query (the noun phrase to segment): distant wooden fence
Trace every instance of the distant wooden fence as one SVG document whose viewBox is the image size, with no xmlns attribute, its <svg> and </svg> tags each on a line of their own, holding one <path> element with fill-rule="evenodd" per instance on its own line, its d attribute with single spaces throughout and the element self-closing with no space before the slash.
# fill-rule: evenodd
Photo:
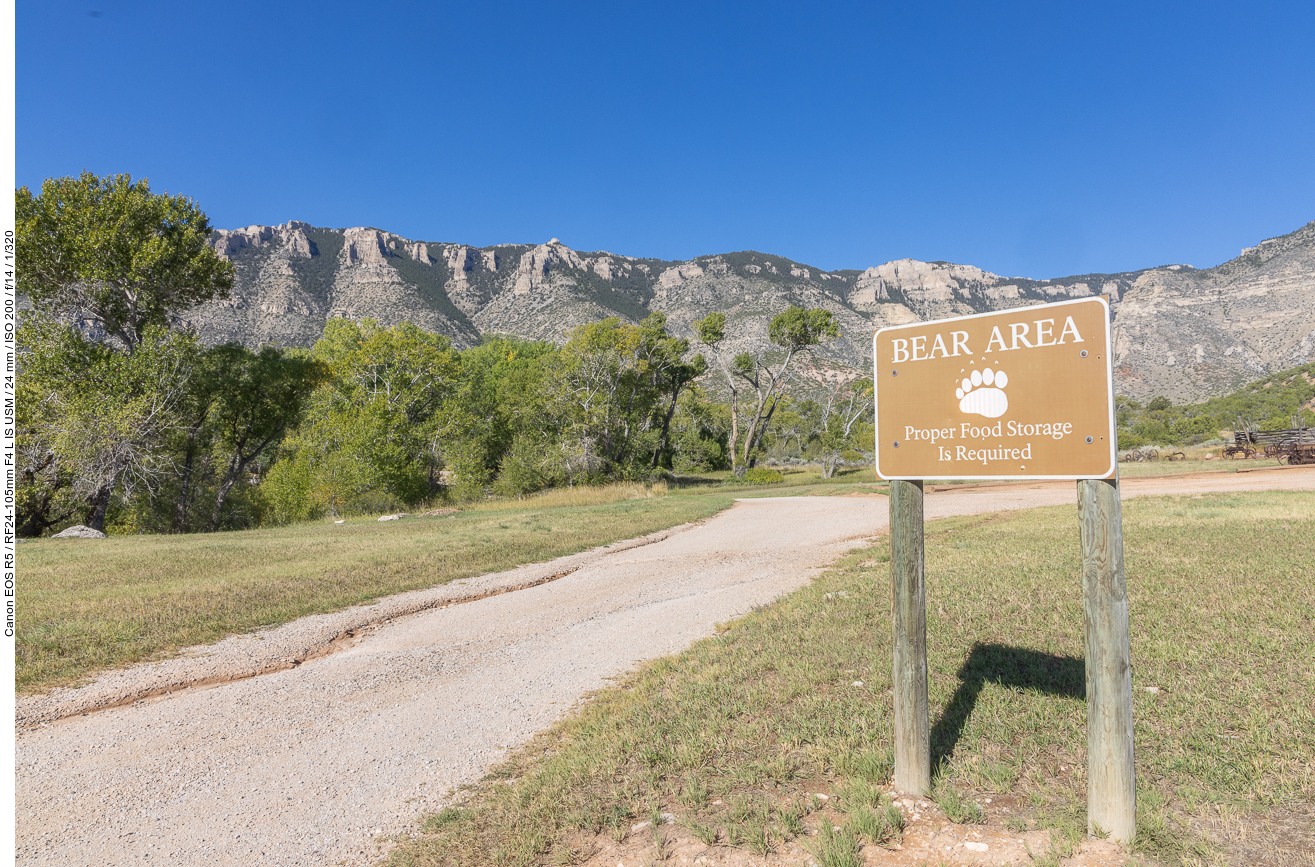
<svg viewBox="0 0 1315 867">
<path fill-rule="evenodd" d="M 1262 452 L 1265 457 L 1273 458 L 1290 465 L 1315 464 L 1315 429 L 1304 427 L 1275 430 L 1239 430 L 1234 433 L 1234 444 L 1224 449 L 1225 457 L 1239 457 L 1249 458 Z"/>
</svg>

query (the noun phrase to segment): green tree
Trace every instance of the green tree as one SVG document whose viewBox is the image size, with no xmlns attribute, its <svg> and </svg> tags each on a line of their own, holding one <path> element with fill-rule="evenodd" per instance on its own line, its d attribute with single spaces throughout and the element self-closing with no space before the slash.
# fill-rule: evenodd
<svg viewBox="0 0 1315 867">
<path fill-rule="evenodd" d="M 653 390 L 662 396 L 666 403 L 665 412 L 661 412 L 661 428 L 658 442 L 652 453 L 651 468 L 656 469 L 663 465 L 671 467 L 670 431 L 672 420 L 677 410 L 681 396 L 707 369 L 706 361 L 701 354 L 686 360 L 689 349 L 689 341 L 668 335 L 666 314 L 654 312 L 640 323 L 640 331 L 644 335 L 649 376 Z"/>
<path fill-rule="evenodd" d="M 436 490 L 442 458 L 441 440 L 437 435 L 442 420 L 441 407 L 454 388 L 461 364 L 447 337 L 426 332 L 406 322 L 387 329 L 368 319 L 358 323 L 338 319 L 328 322 L 323 337 L 312 350 L 312 358 L 326 366 L 333 378 L 310 394 L 302 423 L 284 445 L 285 456 L 262 484 L 270 486 L 267 496 L 277 503 L 276 512 L 285 519 L 310 516 L 322 510 L 337 514 L 394 503 L 415 504 Z M 245 453 L 265 438 L 252 439 Z M 299 503 L 297 491 L 304 493 L 307 502 Z"/>
<path fill-rule="evenodd" d="M 16 406 L 16 530 L 19 537 L 38 537 L 49 529 L 65 522 L 82 508 L 86 499 L 75 494 L 72 470 L 55 450 L 55 443 L 42 418 L 43 402 L 50 399 L 44 388 L 29 376 L 20 376 L 17 383 Z"/>
<path fill-rule="evenodd" d="M 723 348 L 725 337 L 726 317 L 724 313 L 714 311 L 692 325 L 697 340 L 707 346 L 712 353 L 725 382 L 729 397 L 729 412 L 728 452 L 733 470 L 740 476 L 744 470 L 738 459 L 737 447 L 740 430 L 739 422 L 740 410 L 739 382 Z"/>
<path fill-rule="evenodd" d="M 169 491 L 172 508 L 167 520 L 169 528 L 177 532 L 188 532 L 191 528 L 191 506 L 200 476 L 211 468 L 208 459 L 213 437 L 213 428 L 208 424 L 216 393 L 221 383 L 221 354 L 213 350 L 202 354 L 190 377 L 189 387 L 179 409 L 180 423 L 175 430 L 172 443 L 167 447 L 174 455 L 177 472 L 173 490 Z"/>
<path fill-rule="evenodd" d="M 844 451 L 856 449 L 860 444 L 857 437 L 864 432 L 864 423 L 872 418 L 874 392 L 871 377 L 843 383 L 837 386 L 820 407 L 818 437 L 819 455 L 822 461 L 822 475 L 824 479 L 832 478 Z"/>
<path fill-rule="evenodd" d="M 214 406 L 210 414 L 215 431 L 215 449 L 225 457 L 225 469 L 217 491 L 211 529 L 218 530 L 223 519 L 225 499 L 254 462 L 279 444 L 287 430 L 298 421 L 308 398 L 315 388 L 329 380 L 329 366 L 315 359 L 286 355 L 276 347 L 264 347 L 256 354 L 236 344 L 227 344 L 210 351 L 219 371 L 214 392 Z"/>
<path fill-rule="evenodd" d="M 172 464 L 162 447 L 178 427 L 199 348 L 193 335 L 153 326 L 140 333 L 135 352 L 127 354 L 86 338 L 79 332 L 46 318 L 30 315 L 19 327 L 21 419 L 18 435 L 23 453 L 47 456 L 38 461 L 67 481 L 66 487 L 83 501 L 87 510 L 84 524 L 102 531 L 111 498 L 120 488 L 127 497 L 138 489 L 153 489 L 169 472 Z M 27 526 L 50 526 L 49 516 L 28 515 Z M 34 505 L 54 499 L 34 490 L 29 492 L 28 502 Z M 52 478 L 48 472 L 32 472 L 33 485 Z"/>
<path fill-rule="evenodd" d="M 554 357 L 546 387 L 550 415 L 554 423 L 557 442 L 556 462 L 567 479 L 573 480 L 623 474 L 652 411 L 657 394 L 649 378 L 648 336 L 639 328 L 614 317 L 574 328 L 561 352 Z"/>
<path fill-rule="evenodd" d="M 147 180 L 133 182 L 127 174 L 101 178 L 85 171 L 81 176 L 47 179 L 36 196 L 24 186 L 16 191 L 16 284 L 37 312 L 60 321 L 72 321 L 104 335 L 130 355 L 141 343 L 148 328 L 173 326 L 182 312 L 202 302 L 227 297 L 233 284 L 234 267 L 211 250 L 206 240 L 212 231 L 204 212 L 188 197 L 151 194 Z"/>
<path fill-rule="evenodd" d="M 565 346 L 551 360 L 549 377 L 545 382 L 550 417 L 555 424 L 557 468 L 568 479 L 599 477 L 645 477 L 658 467 L 669 450 L 670 426 L 680 395 L 705 368 L 701 355 L 685 362 L 689 342 L 668 335 L 665 315 L 656 312 L 635 326 L 614 317 L 573 329 Z"/>
<path fill-rule="evenodd" d="M 151 194 L 147 181 L 133 182 L 126 174 L 101 178 L 85 172 L 79 177 L 47 179 L 36 196 L 25 187 L 16 191 L 16 284 L 32 305 L 20 329 L 19 389 L 23 394 L 24 499 L 28 531 L 41 532 L 86 507 L 86 523 L 101 530 L 115 493 L 128 497 L 139 489 L 154 490 L 171 472 L 168 448 L 187 413 L 199 349 L 194 336 L 171 328 L 190 306 L 229 294 L 234 269 L 208 246 L 209 225 L 204 213 L 186 197 Z"/>
<path fill-rule="evenodd" d="M 441 424 L 435 428 L 436 444 L 451 483 L 448 490 L 460 500 L 482 495 L 491 478 L 498 493 L 519 497 L 559 481 L 547 458 L 553 452 L 554 428 L 546 422 L 545 371 L 560 350 L 550 344 L 511 337 L 488 336 L 480 344 L 461 353 L 460 381 L 456 391 L 440 412 Z"/>
<path fill-rule="evenodd" d="M 728 468 L 729 464 L 727 447 L 730 418 L 729 407 L 725 404 L 707 400 L 698 386 L 694 385 L 682 391 L 677 411 L 672 420 L 671 431 L 672 470 L 685 473 L 698 473 Z"/>
<path fill-rule="evenodd" d="M 736 474 L 741 475 L 752 463 L 793 373 L 791 364 L 797 355 L 839 335 L 839 329 L 832 312 L 819 308 L 806 310 L 792 306 L 773 318 L 768 329 L 769 341 L 780 349 L 771 354 L 777 359 L 773 364 L 767 352 L 735 354 L 732 358 L 724 348 L 726 318 L 723 313 L 715 312 L 694 324 L 697 337 L 714 352 L 730 393 L 731 403 L 731 426 L 729 448 Z"/>
</svg>

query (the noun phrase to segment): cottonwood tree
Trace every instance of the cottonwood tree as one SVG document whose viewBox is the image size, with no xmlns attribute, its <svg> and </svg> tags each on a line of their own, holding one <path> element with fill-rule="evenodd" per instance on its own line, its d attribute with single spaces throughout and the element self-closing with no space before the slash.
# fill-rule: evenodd
<svg viewBox="0 0 1315 867">
<path fill-rule="evenodd" d="M 753 464 L 757 450 L 794 372 L 790 365 L 797 355 L 838 336 L 839 328 L 831 312 L 821 308 L 807 309 L 792 306 L 773 318 L 768 329 L 769 341 L 780 349 L 774 353 L 778 360 L 772 364 L 767 352 L 743 353 L 732 356 L 724 348 L 726 318 L 724 313 L 714 312 L 693 325 L 696 335 L 713 353 L 729 390 L 731 407 L 731 425 L 729 448 L 735 473 L 740 475 Z"/>
<path fill-rule="evenodd" d="M 460 499 L 482 496 L 489 482 L 496 478 L 495 487 L 500 493 L 517 496 L 536 491 L 553 481 L 545 465 L 545 455 L 551 449 L 543 384 L 546 377 L 545 361 L 559 351 L 551 344 L 508 337 L 487 336 L 478 346 L 462 351 L 460 377 L 455 391 L 439 411 L 438 422 L 431 431 L 431 453 L 440 456 L 444 469 L 448 471 L 446 491 Z"/>
<path fill-rule="evenodd" d="M 301 425 L 284 445 L 285 458 L 274 466 L 263 485 L 269 485 L 276 512 L 286 521 L 324 510 L 338 514 L 350 508 L 353 501 L 367 495 L 412 504 L 431 494 L 436 479 L 435 428 L 441 421 L 440 409 L 453 390 L 461 364 L 447 337 L 427 332 L 405 322 L 388 329 L 369 319 L 358 323 L 337 319 L 330 321 L 312 351 L 312 358 L 326 365 L 333 378 L 310 395 Z"/>
<path fill-rule="evenodd" d="M 20 378 L 25 407 L 18 437 L 28 451 L 47 451 L 46 467 L 55 466 L 69 481 L 68 487 L 86 506 L 85 524 L 102 531 L 111 498 L 118 489 L 129 497 L 137 488 L 153 489 L 172 467 L 163 446 L 177 427 L 199 348 L 193 335 L 152 326 L 143 330 L 131 355 L 85 338 L 81 333 L 47 319 L 29 318 L 18 329 L 21 365 Z M 30 497 L 39 502 L 42 494 L 33 491 Z M 33 484 L 43 480 L 33 473 Z"/>
<path fill-rule="evenodd" d="M 635 437 L 642 432 L 658 394 L 649 381 L 649 349 L 643 330 L 613 317 L 572 329 L 566 344 L 553 360 L 548 381 L 549 407 L 559 435 L 558 458 L 568 480 L 621 470 L 633 453 Z"/>
<path fill-rule="evenodd" d="M 824 479 L 832 478 L 844 451 L 858 446 L 857 435 L 872 413 L 874 393 L 871 377 L 840 383 L 819 407 L 817 438 L 822 465 L 822 475 Z"/>
<path fill-rule="evenodd" d="M 550 363 L 551 374 L 546 383 L 550 398 L 548 405 L 558 433 L 557 453 L 567 479 L 604 474 L 614 477 L 643 477 L 659 466 L 669 447 L 671 420 L 676 411 L 680 395 L 705 368 L 701 355 L 687 362 L 688 341 L 670 336 L 666 329 L 666 316 L 656 312 L 635 326 L 614 317 L 572 329 L 567 342 Z"/>
<path fill-rule="evenodd" d="M 93 335 L 102 335 L 129 355 L 138 349 L 148 328 L 174 326 L 182 312 L 202 302 L 227 297 L 233 285 L 234 267 L 210 249 L 207 240 L 212 231 L 205 214 L 189 197 L 152 194 L 145 179 L 134 182 L 127 174 L 99 177 L 86 171 L 78 177 L 47 179 L 36 196 L 26 186 L 16 190 L 16 285 L 38 313 L 60 321 L 76 323 Z"/>
<path fill-rule="evenodd" d="M 670 467 L 671 457 L 669 448 L 671 423 L 679 404 L 680 397 L 707 369 L 706 361 L 701 354 L 686 360 L 689 349 L 689 341 L 671 336 L 667 331 L 667 317 L 662 312 L 654 312 L 641 322 L 639 328 L 644 337 L 645 354 L 651 386 L 656 393 L 663 396 L 667 408 L 662 413 L 660 405 L 656 408 L 661 414 L 661 429 L 657 445 L 653 450 L 651 467 L 656 470 L 665 462 Z"/>
<path fill-rule="evenodd" d="M 19 388 L 27 395 L 27 424 L 21 435 L 31 459 L 24 475 L 24 499 L 32 508 L 26 527 L 43 531 L 68 508 L 55 504 L 71 494 L 86 498 L 87 524 L 101 530 L 113 495 L 154 485 L 168 470 L 169 458 L 162 452 L 178 423 L 199 349 L 193 335 L 171 330 L 185 310 L 201 302 L 227 296 L 233 284 L 233 268 L 206 244 L 211 229 L 204 213 L 187 197 L 152 194 L 145 180 L 134 182 L 127 174 L 101 178 L 85 171 L 81 176 L 45 180 L 38 195 L 24 187 L 16 190 L 16 286 L 31 304 L 20 330 Z"/>
<path fill-rule="evenodd" d="M 186 393 L 178 412 L 178 422 L 165 450 L 172 462 L 171 478 L 147 502 L 135 503 L 130 519 L 137 527 L 183 532 L 249 525 L 261 508 L 261 495 L 243 497 L 240 507 L 234 504 L 232 494 L 246 487 L 245 480 L 259 481 L 258 472 L 272 462 L 287 430 L 298 423 L 309 395 L 330 378 L 327 366 L 298 350 L 287 351 L 267 346 L 256 353 L 232 342 L 203 351 L 194 366 Z M 210 508 L 197 508 L 198 503 L 207 502 Z"/>
<path fill-rule="evenodd" d="M 224 517 L 225 501 L 234 486 L 256 459 L 266 454 L 282 440 L 286 431 L 299 420 L 306 401 L 315 388 L 329 380 L 329 367 L 317 359 L 287 355 L 275 347 L 264 347 L 256 354 L 237 344 L 228 344 L 211 351 L 218 369 L 211 419 L 215 433 L 215 450 L 226 458 L 225 469 L 217 490 L 210 530 L 218 529 Z"/>
<path fill-rule="evenodd" d="M 39 537 L 47 530 L 68 520 L 83 507 L 83 500 L 74 495 L 72 472 L 60 459 L 44 426 L 33 422 L 31 410 L 39 405 L 20 387 L 17 394 L 16 460 L 15 496 L 16 500 L 16 530 L 19 537 Z"/>
<path fill-rule="evenodd" d="M 776 458 L 803 457 L 816 426 L 811 414 L 816 408 L 816 402 L 810 399 L 798 401 L 788 393 L 781 401 L 773 415 L 771 424 L 762 441 L 761 455 Z"/>
</svg>

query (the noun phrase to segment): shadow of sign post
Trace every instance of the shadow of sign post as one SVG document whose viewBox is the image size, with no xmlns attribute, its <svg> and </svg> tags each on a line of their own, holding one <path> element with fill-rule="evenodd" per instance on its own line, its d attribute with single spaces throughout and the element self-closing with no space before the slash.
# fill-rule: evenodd
<svg viewBox="0 0 1315 867">
<path fill-rule="evenodd" d="M 1084 660 L 1005 645 L 980 643 L 974 645 L 957 674 L 961 682 L 930 732 L 932 766 L 937 766 L 951 756 L 975 707 L 978 698 L 987 683 L 991 683 L 1017 690 L 1028 690 L 1082 700 L 1086 699 Z"/>
<path fill-rule="evenodd" d="M 931 788 L 932 738 L 928 712 L 925 602 L 924 479 L 1076 479 L 1085 617 L 1085 695 L 1088 708 L 1088 833 L 1106 833 L 1126 845 L 1135 837 L 1135 788 L 1128 608 L 1124 567 L 1114 416 L 1108 301 L 1098 297 L 1000 312 L 882 329 L 874 335 L 874 381 L 876 385 L 876 466 L 879 477 L 890 481 L 895 787 L 922 796 Z M 967 678 L 937 726 L 936 743 L 953 747 L 984 679 Z M 962 674 L 978 672 L 971 657 Z"/>
</svg>

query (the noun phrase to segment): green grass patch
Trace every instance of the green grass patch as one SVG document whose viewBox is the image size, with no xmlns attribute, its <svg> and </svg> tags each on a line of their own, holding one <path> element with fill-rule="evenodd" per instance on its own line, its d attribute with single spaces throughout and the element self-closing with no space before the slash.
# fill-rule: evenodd
<svg viewBox="0 0 1315 867">
<path fill-rule="evenodd" d="M 1188 451 L 1189 457 L 1185 460 L 1162 460 L 1150 462 L 1125 462 L 1119 464 L 1119 473 L 1121 478 L 1132 478 L 1173 475 L 1202 472 L 1235 472 L 1240 469 L 1249 470 L 1283 466 L 1276 459 L 1260 458 L 1231 460 L 1227 459 L 1207 460 L 1194 456 Z M 1218 453 L 1221 449 L 1215 447 L 1214 452 Z"/>
<path fill-rule="evenodd" d="M 836 496 L 858 491 L 867 492 L 885 492 L 888 485 L 877 477 L 873 467 L 849 467 L 838 469 L 830 479 L 823 478 L 820 467 L 803 465 L 797 466 L 773 467 L 747 471 L 745 478 L 738 479 L 729 471 L 720 471 L 694 476 L 677 476 L 671 484 L 671 493 L 678 495 L 702 495 L 714 490 L 720 492 L 731 492 L 741 498 L 796 496 Z"/>
<path fill-rule="evenodd" d="M 443 517 L 406 519 L 384 523 L 368 519 L 219 534 L 113 537 L 104 540 L 46 539 L 20 545 L 16 688 L 27 693 L 76 682 L 100 670 L 166 656 L 184 647 L 216 641 L 228 635 L 281 624 L 301 616 L 334 611 L 392 594 L 553 558 L 707 517 L 732 504 L 732 495 L 712 494 L 696 497 L 648 496 L 642 485 L 555 492 L 519 503 L 505 501 Z"/>
<path fill-rule="evenodd" d="M 777 603 L 755 611 L 681 654 L 650 662 L 520 751 L 493 775 L 504 782 L 479 784 L 460 796 L 464 807 L 392 853 L 392 866 L 563 863 L 590 834 L 616 833 L 635 818 L 666 810 L 701 840 L 753 850 L 817 830 L 807 841 L 819 865 L 852 866 L 864 841 L 892 841 L 899 832 L 873 784 L 888 780 L 891 725 L 889 549 L 885 541 L 844 558 L 812 584 Z M 1275 492 L 1134 499 L 1123 504 L 1131 625 L 1142 852 L 1160 861 L 1190 863 L 1209 850 L 1188 831 L 1187 819 L 1209 804 L 1241 804 L 1257 809 L 1315 800 L 1315 544 L 1315 494 Z M 1011 796 L 1011 828 L 1053 827 L 1057 859 L 1085 834 L 1086 754 L 1083 624 L 1076 517 L 1071 506 L 934 521 L 927 526 L 929 682 L 937 797 L 970 823 L 980 818 L 970 803 L 985 793 Z M 816 816 L 818 792 L 830 794 L 825 816 Z"/>
</svg>

